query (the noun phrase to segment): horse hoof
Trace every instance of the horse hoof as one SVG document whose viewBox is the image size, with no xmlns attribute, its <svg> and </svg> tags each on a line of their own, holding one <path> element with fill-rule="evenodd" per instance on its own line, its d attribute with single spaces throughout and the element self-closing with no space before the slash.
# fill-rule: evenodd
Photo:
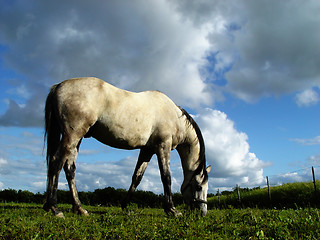
<svg viewBox="0 0 320 240">
<path fill-rule="evenodd" d="M 55 206 L 51 205 L 51 206 L 47 203 L 45 203 L 43 207 L 43 209 L 47 212 L 49 212 L 51 210 L 54 216 L 59 218 L 63 218 L 63 219 L 65 218 L 63 214 L 58 208 L 59 207 Z"/>
<path fill-rule="evenodd" d="M 79 208 L 79 213 L 83 216 L 89 216 L 89 214 L 86 210 L 81 208 L 80 210 Z"/>
<path fill-rule="evenodd" d="M 182 213 L 176 210 L 174 213 L 174 217 L 178 217 L 182 216 Z"/>
<path fill-rule="evenodd" d="M 182 213 L 177 210 L 173 207 L 173 208 L 168 209 L 170 210 L 166 210 L 164 211 L 168 214 L 166 215 L 174 215 L 172 216 L 177 217 L 182 216 Z"/>
<path fill-rule="evenodd" d="M 64 214 L 62 212 L 58 212 L 60 213 L 55 214 L 55 217 L 65 219 Z"/>
<path fill-rule="evenodd" d="M 175 209 L 174 210 L 173 208 L 172 213 L 174 217 L 178 217 L 182 216 L 182 213 Z"/>
<path fill-rule="evenodd" d="M 73 213 L 76 214 L 84 216 L 88 216 L 89 214 L 86 210 L 81 207 L 77 208 L 73 208 Z"/>
</svg>

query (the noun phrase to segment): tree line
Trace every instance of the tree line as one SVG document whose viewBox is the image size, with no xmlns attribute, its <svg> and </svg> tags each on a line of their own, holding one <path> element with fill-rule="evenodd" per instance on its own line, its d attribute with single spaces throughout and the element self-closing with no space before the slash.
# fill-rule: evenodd
<svg viewBox="0 0 320 240">
<path fill-rule="evenodd" d="M 79 197 L 82 203 L 82 204 L 96 206 L 94 205 L 111 206 L 121 206 L 121 203 L 125 198 L 127 191 L 123 189 L 116 189 L 112 187 L 108 187 L 103 189 L 97 189 L 92 192 L 79 192 Z M 0 191 L 0 201 L 3 202 L 35 203 L 41 204 L 45 202 L 46 197 L 45 193 L 33 193 L 27 190 L 22 190 L 6 189 Z M 137 204 L 140 207 L 161 208 L 163 203 L 164 198 L 163 194 L 156 194 L 150 191 L 137 190 L 133 194 L 131 201 L 131 203 Z M 70 191 L 58 190 L 57 196 L 59 203 L 65 203 L 72 204 L 72 199 Z M 173 193 L 173 199 L 176 205 L 180 205 L 183 204 L 183 196 L 179 193 Z"/>
<path fill-rule="evenodd" d="M 231 207 L 240 208 L 252 207 L 265 208 L 281 208 L 310 207 L 320 207 L 320 181 L 315 181 L 317 187 L 315 191 L 313 182 L 308 182 L 290 183 L 270 188 L 271 190 L 271 198 L 268 194 L 268 189 L 259 187 L 250 189 L 237 187 L 230 191 L 219 192 L 216 194 L 208 194 L 208 205 L 209 209 L 216 208 L 227 208 Z M 92 192 L 79 192 L 80 199 L 83 204 L 95 206 L 99 205 L 104 206 L 121 206 L 121 201 L 125 199 L 127 191 L 123 189 L 116 189 L 112 187 L 108 187 L 103 189 L 97 189 Z M 0 190 L 0 202 L 39 203 L 37 204 L 44 204 L 46 196 L 45 193 L 35 193 L 25 190 L 4 189 L 6 190 Z M 162 208 L 164 198 L 163 194 L 156 194 L 150 191 L 145 191 L 139 190 L 133 193 L 131 203 L 137 204 L 138 207 Z M 58 203 L 72 204 L 72 199 L 70 191 L 58 190 Z M 173 193 L 173 200 L 177 206 L 183 204 L 183 196 L 179 193 Z"/>
</svg>

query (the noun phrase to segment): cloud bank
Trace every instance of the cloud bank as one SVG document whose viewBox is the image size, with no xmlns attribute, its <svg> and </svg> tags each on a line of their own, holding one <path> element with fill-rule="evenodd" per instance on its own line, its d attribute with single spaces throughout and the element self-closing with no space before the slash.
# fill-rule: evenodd
<svg viewBox="0 0 320 240">
<path fill-rule="evenodd" d="M 278 96 L 283 94 L 306 90 L 314 87 L 319 92 L 320 83 L 319 56 L 320 51 L 317 46 L 320 39 L 319 32 L 320 28 L 319 24 L 320 18 L 318 12 L 320 8 L 320 3 L 316 1 L 311 1 L 304 5 L 299 1 L 281 2 L 271 1 L 177 1 L 178 9 L 186 19 L 193 21 L 195 25 L 208 25 L 208 36 L 215 65 L 213 70 L 215 73 L 224 72 L 226 81 L 224 90 L 232 93 L 237 97 L 246 101 L 255 101 L 265 96 L 273 95 Z"/>
<path fill-rule="evenodd" d="M 85 1 L 55 2 L 54 4 L 35 1 L 30 5 L 25 4 L 20 0 L 11 5 L 5 4 L 5 8 L 1 10 L 0 21 L 2 32 L 0 36 L 0 43 L 9 49 L 3 53 L 4 64 L 9 68 L 13 69 L 24 77 L 18 80 L 31 93 L 31 97 L 27 98 L 24 106 L 20 106 L 11 99 L 7 111 L 0 119 L 1 125 L 8 125 L 14 114 L 33 113 L 34 109 L 42 115 L 44 99 L 50 85 L 68 78 L 83 76 L 97 76 L 119 87 L 135 91 L 150 90 L 160 90 L 171 96 L 180 105 L 196 106 L 200 104 L 210 104 L 213 100 L 201 75 L 199 69 L 206 63 L 205 58 L 209 45 L 206 35 L 206 31 L 189 23 L 181 21 L 177 12 L 166 1 L 155 1 L 149 2 L 139 1 L 134 3 L 130 1 L 120 2 L 115 1 L 96 4 L 89 3 Z M 17 120 L 11 125 L 42 125 L 37 113 L 31 123 Z M 16 90 L 16 85 L 11 87 Z"/>
<path fill-rule="evenodd" d="M 4 79 L 11 87 L 6 98 L 7 108 L 0 118 L 0 125 L 33 126 L 42 126 L 43 102 L 50 85 L 71 77 L 86 76 L 97 76 L 119 87 L 135 91 L 155 89 L 163 91 L 181 105 L 197 109 L 200 105 L 210 106 L 216 101 L 222 101 L 226 92 L 245 101 L 255 101 L 266 96 L 300 92 L 297 96 L 297 104 L 303 106 L 319 103 L 320 72 L 319 65 L 319 24 L 320 16 L 317 11 L 320 7 L 319 1 L 309 1 L 303 4 L 299 1 L 282 2 L 274 1 L 164 1 L 113 1 L 89 3 L 85 1 L 58 1 L 52 2 L 33 1 L 26 3 L 20 0 L 9 4 L 3 0 L 1 4 L 0 25 L 1 29 L 0 40 L 3 67 L 18 74 L 12 79 Z M 20 97 L 23 104 L 16 103 L 15 97 Z"/>
</svg>

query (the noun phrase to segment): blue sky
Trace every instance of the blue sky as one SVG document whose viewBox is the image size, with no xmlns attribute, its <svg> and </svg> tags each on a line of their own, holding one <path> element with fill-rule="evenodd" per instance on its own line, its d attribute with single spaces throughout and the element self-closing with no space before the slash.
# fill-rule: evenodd
<svg viewBox="0 0 320 240">
<path fill-rule="evenodd" d="M 316 1 L 193 1 L 160 0 L 154 1 L 53 1 L 0 1 L 0 188 L 26 189 L 35 192 L 45 192 L 46 168 L 43 138 L 43 110 L 45 99 L 51 85 L 72 77 L 96 76 L 118 87 L 133 91 L 160 90 L 189 111 L 201 127 L 206 143 L 207 162 L 213 166 L 209 183 L 209 192 L 231 188 L 237 184 L 243 187 L 265 186 L 265 177 L 269 175 L 272 184 L 296 181 L 310 181 L 311 165 L 316 166 L 316 175 L 320 176 L 320 129 L 319 125 L 320 111 L 320 3 Z M 116 150 L 105 146 L 92 139 L 85 139 L 82 144 L 77 164 L 76 180 L 79 190 L 88 191 L 109 186 L 128 189 L 138 151 Z M 148 167 L 140 189 L 161 193 L 162 189 L 157 162 L 153 160 Z M 172 162 L 173 191 L 178 192 L 183 178 L 178 155 L 173 151 Z M 68 189 L 63 173 L 61 174 L 59 188 Z"/>
</svg>

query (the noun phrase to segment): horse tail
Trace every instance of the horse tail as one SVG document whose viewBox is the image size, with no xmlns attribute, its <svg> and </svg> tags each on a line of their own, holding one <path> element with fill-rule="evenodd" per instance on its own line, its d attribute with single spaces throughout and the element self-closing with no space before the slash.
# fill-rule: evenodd
<svg viewBox="0 0 320 240">
<path fill-rule="evenodd" d="M 58 148 L 60 141 L 61 130 L 60 130 L 58 121 L 56 115 L 56 110 L 55 106 L 56 102 L 56 89 L 58 85 L 53 85 L 51 88 L 46 100 L 45 109 L 45 130 L 44 139 L 47 143 L 47 152 L 46 156 L 47 166 L 49 166 L 50 160 L 55 154 Z"/>
</svg>

